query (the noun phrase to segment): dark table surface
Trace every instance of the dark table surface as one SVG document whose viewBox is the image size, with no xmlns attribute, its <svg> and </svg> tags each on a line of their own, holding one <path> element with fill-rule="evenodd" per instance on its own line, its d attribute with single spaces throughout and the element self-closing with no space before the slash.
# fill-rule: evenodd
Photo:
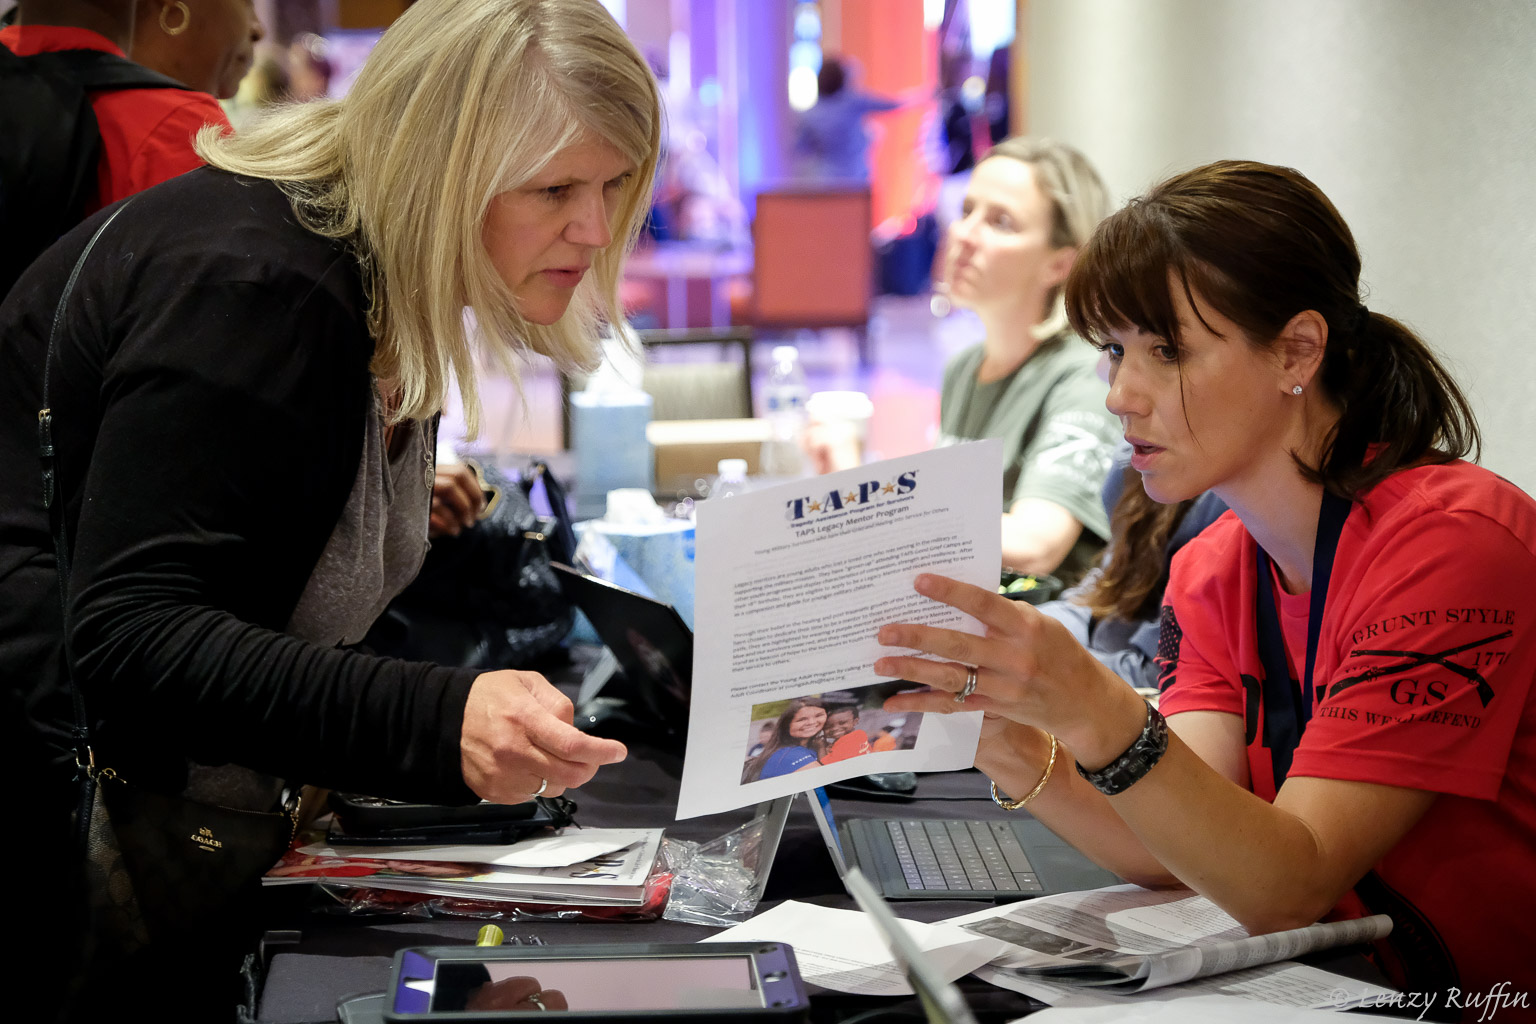
<svg viewBox="0 0 1536 1024">
<path fill-rule="evenodd" d="M 271 891 L 273 928 L 265 945 L 266 973 L 257 1002 L 257 1019 L 265 1024 L 335 1021 L 338 999 L 385 988 L 393 952 L 406 946 L 472 944 L 483 921 L 463 918 L 347 917 L 315 912 L 310 887 L 282 887 Z M 623 737 L 631 749 L 627 761 L 601 770 L 593 781 L 571 794 L 579 806 L 577 822 L 588 827 L 665 827 L 668 836 L 693 841 L 711 840 L 744 824 L 754 816 L 754 809 L 674 821 L 682 767 L 681 751 L 658 747 L 633 736 Z M 973 770 L 919 775 L 914 795 L 900 799 L 852 794 L 837 786 L 831 790 L 837 818 L 910 816 L 928 818 L 1004 819 L 1011 815 L 990 801 L 986 777 Z M 797 799 L 789 816 L 758 912 L 789 898 L 842 909 L 857 906 L 844 891 L 805 799 Z M 696 942 L 720 929 L 657 919 L 645 922 L 519 920 L 501 923 L 506 935 L 550 944 Z M 922 1020 L 916 998 L 884 998 L 848 995 L 810 987 L 813 1021 L 839 1021 L 881 1007 Z M 1025 997 L 968 977 L 958 983 L 982 1024 L 1013 1019 L 1041 1006 Z M 987 904 L 962 901 L 911 901 L 891 904 L 898 916 L 925 921 L 941 920 L 977 910 Z M 1352 956 L 1354 963 L 1330 961 L 1319 966 L 1372 977 L 1365 958 Z M 580 677 L 581 658 L 574 667 L 550 675 L 565 684 Z"/>
<path fill-rule="evenodd" d="M 464 918 L 349 917 L 317 912 L 310 887 L 283 887 L 270 891 L 272 929 L 264 949 L 268 967 L 257 1005 L 257 1019 L 265 1024 L 334 1021 L 337 1000 L 358 993 L 384 989 L 393 952 L 405 946 L 472 943 L 482 921 Z M 674 821 L 682 768 L 681 750 L 657 745 L 628 734 L 630 754 L 626 762 L 602 769 L 591 782 L 571 794 L 579 806 L 577 821 L 584 826 L 665 828 L 669 837 L 695 841 L 711 840 L 744 824 L 754 816 L 754 809 Z M 845 909 L 856 906 L 843 890 L 821 835 L 803 799 L 798 799 L 790 812 L 759 911 L 789 898 Z M 985 776 L 970 771 L 918 775 L 917 789 L 910 799 L 833 792 L 834 809 L 839 818 L 905 816 L 997 819 L 1009 815 L 990 800 Z M 696 942 L 719 929 L 664 920 L 633 922 L 539 920 L 501 923 L 508 936 L 533 938 L 549 945 L 621 942 Z M 915 1000 L 849 996 L 812 988 L 813 1020 L 838 1020 L 883 1005 L 919 1012 Z M 1032 1009 L 1029 999 L 968 978 L 961 984 L 982 1019 L 1010 1020 Z M 978 909 L 985 904 L 959 901 L 923 901 L 892 904 L 900 916 L 933 922 Z M 574 665 L 548 674 L 565 688 L 574 688 L 591 654 L 580 651 Z"/>
<path fill-rule="evenodd" d="M 348 918 L 277 905 L 274 923 L 288 927 L 269 933 L 267 978 L 258 1003 L 258 1020 L 270 1024 L 335 1020 L 335 1004 L 343 996 L 384 988 L 393 951 L 404 946 L 472 943 L 482 921 L 469 919 Z M 674 822 L 682 759 L 677 753 L 633 745 L 628 760 L 606 769 L 574 795 L 581 825 L 606 827 L 666 827 L 668 836 L 697 841 L 712 839 L 751 820 L 753 809 Z M 804 800 L 797 800 L 790 814 L 759 911 L 788 898 L 848 909 L 856 905 L 843 891 L 822 838 Z M 838 817 L 885 817 L 910 813 L 924 817 L 998 818 L 1007 814 L 990 801 L 984 776 L 972 771 L 919 776 L 914 800 L 832 796 Z M 533 937 L 549 945 L 619 942 L 695 942 L 719 929 L 658 919 L 646 922 L 554 921 L 503 922 L 502 928 L 511 937 Z M 968 978 L 963 985 L 977 1012 L 1005 1021 L 1033 1008 L 1026 998 Z M 814 1020 L 836 1020 L 883 1004 L 917 1006 L 913 1000 L 854 997 L 812 988 Z M 892 904 L 900 916 L 933 922 L 977 909 L 985 904 L 959 901 L 925 901 Z M 274 901 L 292 903 L 300 892 L 286 887 L 273 893 Z"/>
</svg>

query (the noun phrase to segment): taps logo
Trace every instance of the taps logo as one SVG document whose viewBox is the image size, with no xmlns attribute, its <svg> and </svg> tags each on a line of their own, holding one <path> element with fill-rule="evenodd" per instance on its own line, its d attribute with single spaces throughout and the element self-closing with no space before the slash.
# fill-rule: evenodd
<svg viewBox="0 0 1536 1024">
<path fill-rule="evenodd" d="M 209 852 L 213 852 L 222 848 L 223 843 L 213 837 L 212 830 L 206 827 L 201 827 L 196 834 L 189 837 L 199 848 Z"/>
<path fill-rule="evenodd" d="M 799 497 L 786 501 L 786 517 L 792 525 L 803 525 L 809 520 L 836 512 L 858 509 L 862 506 L 881 503 L 881 499 L 889 499 L 909 494 L 916 489 L 916 469 L 897 474 L 889 482 L 873 481 L 863 482 L 843 490 L 832 490 L 819 495 Z"/>
</svg>

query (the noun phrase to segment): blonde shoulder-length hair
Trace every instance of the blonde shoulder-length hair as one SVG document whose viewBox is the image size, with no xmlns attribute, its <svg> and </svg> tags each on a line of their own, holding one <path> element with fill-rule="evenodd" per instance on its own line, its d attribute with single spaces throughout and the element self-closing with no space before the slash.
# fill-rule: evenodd
<svg viewBox="0 0 1536 1024">
<path fill-rule="evenodd" d="M 1033 169 L 1035 183 L 1052 205 L 1052 227 L 1050 243 L 1054 248 L 1081 248 L 1087 243 L 1095 228 L 1110 212 L 1108 192 L 1098 172 L 1082 153 L 1073 147 L 1050 139 L 1011 136 L 994 145 L 983 159 L 1010 158 L 1026 163 Z M 1034 335 L 1043 340 L 1070 328 L 1064 302 L 1064 288 L 1058 285 L 1049 296 L 1047 318 L 1033 328 Z"/>
<path fill-rule="evenodd" d="M 213 167 L 275 181 L 290 197 L 300 222 L 315 233 L 348 241 L 359 259 L 369 300 L 375 376 L 397 383 L 402 397 L 397 419 L 429 417 L 444 408 L 451 380 L 456 380 L 471 433 L 480 419 L 474 352 L 464 307 L 472 309 L 485 352 L 515 377 L 512 354 L 526 348 L 549 357 L 562 369 L 587 368 L 595 363 L 604 326 L 628 336 L 617 293 L 623 259 L 639 234 L 648 211 L 662 128 L 656 81 L 642 56 L 598 0 L 419 0 L 384 33 L 344 99 L 285 106 L 232 136 L 206 130 L 198 136 L 197 150 Z M 482 244 L 483 224 L 493 198 L 529 182 L 557 152 L 590 133 L 602 137 L 636 165 L 622 192 L 609 245 L 597 253 L 566 314 L 552 326 L 525 320 Z"/>
</svg>

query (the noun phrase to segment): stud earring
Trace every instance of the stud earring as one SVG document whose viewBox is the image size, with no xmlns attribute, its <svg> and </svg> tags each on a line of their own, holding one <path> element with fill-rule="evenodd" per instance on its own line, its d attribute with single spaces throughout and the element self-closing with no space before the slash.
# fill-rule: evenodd
<svg viewBox="0 0 1536 1024">
<path fill-rule="evenodd" d="M 1292 394 L 1298 396 L 1303 393 L 1303 387 L 1299 384 L 1293 386 L 1292 390 Z"/>
</svg>

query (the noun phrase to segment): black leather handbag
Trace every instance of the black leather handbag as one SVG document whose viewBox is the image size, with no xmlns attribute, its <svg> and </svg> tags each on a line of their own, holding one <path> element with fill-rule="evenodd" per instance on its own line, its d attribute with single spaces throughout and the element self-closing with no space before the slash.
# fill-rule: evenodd
<svg viewBox="0 0 1536 1024">
<path fill-rule="evenodd" d="M 295 796 L 281 812 L 261 812 L 221 807 L 137 787 L 95 761 L 85 704 L 66 657 L 63 674 L 73 703 L 78 788 L 73 823 L 86 869 L 92 943 L 97 955 L 126 956 L 151 942 L 190 939 L 226 928 L 235 909 L 253 896 L 262 874 L 278 861 L 294 835 L 299 812 Z M 55 553 L 62 622 L 67 622 L 67 592 L 71 558 L 56 467 L 48 371 L 70 294 L 95 242 L 131 200 L 127 201 L 97 229 L 80 256 L 56 309 L 47 350 L 39 416 L 39 457 Z"/>
<path fill-rule="evenodd" d="M 118 954 L 128 954 L 150 942 L 190 941 L 210 929 L 225 928 L 255 896 L 261 876 L 281 858 L 295 833 L 299 810 L 295 799 L 281 812 L 249 811 L 207 804 L 130 785 L 108 770 L 87 770 L 82 772 L 79 820 L 83 833 L 93 930 L 99 946 Z"/>
<path fill-rule="evenodd" d="M 563 596 L 550 560 L 569 562 L 574 553 L 575 537 L 562 488 L 543 462 L 534 462 L 521 481 L 513 482 L 493 467 L 471 464 L 490 498 L 480 520 L 457 535 L 435 538 L 417 578 L 389 605 L 362 643 L 380 654 L 459 667 L 487 669 L 535 669 L 549 664 L 564 653 L 560 646 L 575 620 L 573 605 Z M 546 520 L 534 513 L 529 492 L 542 484 L 552 513 Z"/>
</svg>

